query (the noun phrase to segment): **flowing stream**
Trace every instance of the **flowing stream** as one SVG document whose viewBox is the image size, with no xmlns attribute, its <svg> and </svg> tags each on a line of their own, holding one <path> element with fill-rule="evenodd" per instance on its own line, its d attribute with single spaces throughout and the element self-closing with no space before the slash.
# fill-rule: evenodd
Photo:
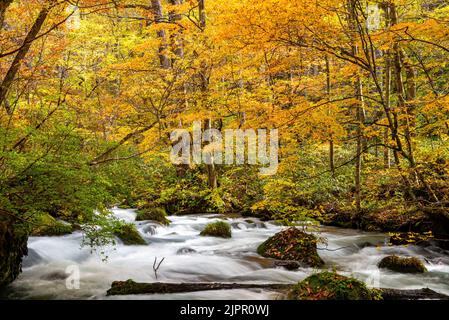
<svg viewBox="0 0 449 320">
<path fill-rule="evenodd" d="M 150 221 L 133 222 L 150 245 L 144 246 L 126 246 L 120 243 L 107 249 L 107 260 L 103 261 L 102 256 L 91 252 L 88 247 L 81 248 L 82 232 L 59 237 L 31 237 L 28 242 L 29 254 L 24 260 L 22 274 L 9 287 L 5 295 L 11 299 L 278 299 L 282 297 L 279 292 L 256 289 L 246 290 L 223 290 L 178 294 L 157 295 L 105 296 L 113 281 L 132 279 L 138 282 L 228 282 L 251 283 L 294 283 L 317 271 L 311 268 L 303 268 L 293 271 L 274 266 L 272 261 L 258 255 L 255 250 L 259 244 L 285 227 L 251 218 L 227 218 L 214 215 L 169 216 L 172 223 L 166 227 Z M 449 253 L 436 247 L 401 246 L 393 247 L 385 245 L 388 236 L 384 234 L 329 227 L 319 227 L 319 236 L 327 239 L 327 245 L 321 244 L 318 253 L 326 263 L 325 269 L 335 269 L 343 274 L 352 276 L 364 281 L 370 286 L 409 289 L 428 287 L 442 293 L 449 294 Z M 429 272 L 422 274 L 402 274 L 378 269 L 376 265 L 383 257 L 391 254 L 419 257 L 425 261 L 425 265 Z M 208 222 L 225 218 L 232 226 L 232 239 L 225 239 L 199 236 L 200 232 Z M 114 215 L 126 221 L 135 221 L 135 210 L 113 209 Z M 79 289 L 67 288 L 67 277 L 78 268 L 80 275 Z M 157 280 L 152 266 L 155 258 L 163 261 L 157 273 Z"/>
</svg>

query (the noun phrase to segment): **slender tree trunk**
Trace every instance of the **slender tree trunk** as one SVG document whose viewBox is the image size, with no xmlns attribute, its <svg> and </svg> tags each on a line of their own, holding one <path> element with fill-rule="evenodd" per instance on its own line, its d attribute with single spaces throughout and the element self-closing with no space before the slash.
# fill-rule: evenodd
<svg viewBox="0 0 449 320">
<path fill-rule="evenodd" d="M 362 125 L 364 121 L 363 108 L 364 103 L 362 81 L 360 75 L 356 74 L 355 88 L 354 92 L 356 97 L 359 102 L 357 103 L 355 113 L 357 125 L 356 132 L 356 145 L 355 168 L 354 178 L 355 182 L 355 205 L 357 214 L 360 214 L 362 209 L 361 188 L 362 181 L 361 180 L 362 170 L 363 138 Z M 358 56 L 359 50 L 358 46 L 356 43 L 356 33 L 358 32 L 357 21 L 357 0 L 350 0 L 349 7 L 349 20 L 353 34 L 352 47 L 352 52 L 354 56 Z"/>
<path fill-rule="evenodd" d="M 174 32 L 170 35 L 171 49 L 174 54 L 175 58 L 172 59 L 171 64 L 174 73 L 184 71 L 178 70 L 174 70 L 176 60 L 180 60 L 184 58 L 184 52 L 183 41 L 181 32 Z M 187 89 L 185 84 L 183 83 L 179 90 L 181 96 L 177 102 L 180 106 L 183 105 L 187 108 Z M 186 174 L 189 169 L 189 164 L 180 164 L 176 166 L 177 177 L 184 178 Z M 174 23 L 179 22 L 183 17 L 174 10 L 169 12 L 169 22 Z M 182 4 L 185 1 L 181 0 L 169 0 L 170 4 L 174 6 Z M 180 118 L 178 126 L 182 129 L 182 121 Z"/>
<path fill-rule="evenodd" d="M 177 32 L 173 34 L 172 33 L 171 38 L 172 50 L 177 58 L 183 58 L 184 56 L 184 52 L 183 41 L 182 37 L 181 32 Z M 177 13 L 174 11 L 170 11 L 169 14 L 169 20 L 171 23 L 175 23 L 181 20 L 182 18 L 181 14 Z M 173 5 L 180 5 L 185 1 L 181 0 L 170 0 L 170 4 Z"/>
<path fill-rule="evenodd" d="M 407 92 L 404 86 L 402 75 L 403 67 L 403 54 L 398 42 L 396 42 L 393 47 L 394 53 L 394 67 L 396 84 L 396 88 L 398 99 L 398 106 L 401 112 L 405 113 L 405 127 L 404 134 L 408 155 L 407 159 L 411 169 L 415 176 L 417 182 L 426 189 L 430 197 L 432 197 L 434 201 L 438 202 L 439 200 L 435 193 L 427 182 L 426 179 L 416 166 L 413 147 L 411 130 L 413 119 L 414 110 L 412 105 L 408 99 L 414 99 L 416 94 L 416 87 L 414 74 L 414 70 L 406 70 L 407 81 L 408 85 Z M 398 19 L 396 7 L 394 3 L 390 3 L 390 8 L 391 24 L 394 25 L 398 24 Z"/>
<path fill-rule="evenodd" d="M 202 94 L 202 99 L 203 107 L 207 102 L 207 94 L 209 83 L 207 72 L 207 63 L 204 59 L 201 63 L 200 82 L 201 80 L 200 86 Z M 218 180 L 215 165 L 213 162 L 210 164 L 206 164 L 206 168 L 208 179 L 208 184 L 211 189 L 214 189 L 218 187 Z M 199 0 L 198 3 L 200 22 L 200 26 L 203 31 L 206 26 L 206 21 L 205 4 L 204 0 Z M 204 124 L 205 129 L 212 129 L 212 121 L 210 118 L 206 120 L 205 125 Z"/>
<path fill-rule="evenodd" d="M 329 165 L 332 176 L 335 176 L 335 165 L 334 158 L 335 160 L 334 151 L 334 141 L 332 132 L 330 133 L 329 142 Z M 326 92 L 328 101 L 330 101 L 331 89 L 330 65 L 328 56 L 326 54 L 325 58 L 326 72 Z M 331 114 L 331 109 L 329 106 L 328 113 L 330 116 Z"/>
<path fill-rule="evenodd" d="M 406 143 L 409 163 L 412 168 L 416 167 L 413 151 L 411 139 L 410 128 L 410 111 L 408 108 L 406 100 L 406 93 L 403 81 L 402 73 L 403 67 L 402 56 L 401 49 L 398 42 L 395 42 L 393 46 L 393 60 L 395 79 L 397 98 L 398 96 L 398 103 L 399 111 L 406 115 L 404 135 Z M 394 25 L 398 24 L 398 19 L 397 12 L 395 4 L 391 3 L 390 6 L 390 12 L 391 24 Z"/>
<path fill-rule="evenodd" d="M 211 189 L 215 189 L 218 187 L 218 183 L 216 170 L 214 162 L 214 159 L 212 155 L 214 151 L 211 151 L 211 162 L 210 164 L 206 164 L 207 175 L 208 179 L 208 184 Z M 208 118 L 205 122 L 205 129 L 212 129 L 212 120 Z"/>
<path fill-rule="evenodd" d="M 391 110 L 391 70 L 390 53 L 388 50 L 385 54 L 385 70 L 384 83 L 385 99 L 386 109 Z M 387 126 L 384 130 L 383 144 L 384 144 L 383 150 L 384 158 L 384 168 L 390 168 L 391 164 L 390 159 L 389 136 L 389 130 Z"/>
<path fill-rule="evenodd" d="M 3 104 L 8 114 L 11 115 L 13 111 L 6 102 L 7 95 L 20 68 L 20 65 L 28 53 L 32 43 L 40 31 L 47 17 L 50 10 L 48 6 L 44 6 L 41 10 L 33 25 L 27 35 L 21 47 L 17 53 L 11 65 L 1 83 L 0 88 L 0 106 Z"/>
<path fill-rule="evenodd" d="M 357 106 L 356 111 L 357 128 L 356 132 L 357 136 L 356 148 L 355 179 L 355 194 L 356 208 L 357 212 L 361 212 L 361 184 L 362 166 L 363 140 L 362 142 L 363 137 L 362 128 L 362 106 L 363 102 L 362 93 L 362 85 L 359 75 L 356 84 L 356 93 L 360 98 L 360 102 Z"/>
<path fill-rule="evenodd" d="M 383 156 L 384 168 L 388 169 L 391 167 L 391 163 L 390 150 L 388 146 L 389 142 L 389 132 L 388 128 L 386 128 L 384 129 L 383 138 L 383 144 L 385 145 L 383 148 Z"/>
<path fill-rule="evenodd" d="M 159 29 L 157 32 L 157 36 L 161 42 L 159 46 L 159 56 L 160 64 L 163 69 L 169 69 L 171 65 L 171 61 L 167 55 L 167 48 L 168 50 L 166 32 L 164 29 Z M 153 12 L 155 23 L 159 24 L 163 22 L 163 12 L 161 2 L 160 0 L 151 0 L 151 4 Z"/>
<path fill-rule="evenodd" d="M 3 28 L 4 21 L 5 17 L 6 11 L 11 3 L 14 1 L 12 0 L 1 0 L 0 3 L 0 33 Z"/>
<path fill-rule="evenodd" d="M 204 29 L 206 26 L 206 16 L 205 5 L 205 1 L 203 0 L 198 0 L 199 12 L 200 22 L 200 26 L 204 31 Z"/>
</svg>

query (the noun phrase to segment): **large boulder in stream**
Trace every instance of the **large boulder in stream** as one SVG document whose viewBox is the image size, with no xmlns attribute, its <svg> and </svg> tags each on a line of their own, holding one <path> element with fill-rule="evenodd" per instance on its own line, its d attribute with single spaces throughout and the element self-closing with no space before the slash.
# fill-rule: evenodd
<svg viewBox="0 0 449 320">
<path fill-rule="evenodd" d="M 211 223 L 210 223 L 206 225 L 206 226 L 200 234 L 202 236 L 209 236 L 225 238 L 231 238 L 232 235 L 231 230 L 231 226 L 227 223 L 223 221 L 219 221 Z"/>
<path fill-rule="evenodd" d="M 162 224 L 163 225 L 169 225 L 171 221 L 167 218 L 167 214 L 164 208 L 154 207 L 148 207 L 137 210 L 136 221 L 141 221 L 150 220 L 158 222 Z"/>
<path fill-rule="evenodd" d="M 378 264 L 378 268 L 385 268 L 394 271 L 404 273 L 423 273 L 427 271 L 422 261 L 415 257 L 401 257 L 394 255 L 388 256 L 382 259 Z"/>
<path fill-rule="evenodd" d="M 380 296 L 374 291 L 368 289 L 364 283 L 356 279 L 343 276 L 333 272 L 327 272 L 327 271 L 312 275 L 292 287 L 288 294 L 288 298 L 291 300 L 367 300 L 380 299 Z"/>
<path fill-rule="evenodd" d="M 58 220 L 46 213 L 42 213 L 35 216 L 34 218 L 33 227 L 31 231 L 31 236 L 59 236 L 69 234 L 73 232 L 73 228 L 71 224 L 62 220 Z"/>
<path fill-rule="evenodd" d="M 278 233 L 268 239 L 257 247 L 257 252 L 261 255 L 268 258 L 273 258 L 279 260 L 283 260 L 296 261 L 305 266 L 312 267 L 318 267 L 324 264 L 323 260 L 319 256 L 317 252 L 317 239 L 314 235 L 303 232 L 296 228 L 292 227 Z"/>
<path fill-rule="evenodd" d="M 114 231 L 114 235 L 118 237 L 125 245 L 145 245 L 147 244 L 136 228 L 134 224 L 130 223 L 124 223 L 117 227 Z"/>
</svg>

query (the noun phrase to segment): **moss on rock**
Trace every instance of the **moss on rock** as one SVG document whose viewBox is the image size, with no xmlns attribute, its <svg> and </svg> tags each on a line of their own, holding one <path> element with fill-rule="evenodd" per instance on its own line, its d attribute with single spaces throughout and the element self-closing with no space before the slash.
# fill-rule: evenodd
<svg viewBox="0 0 449 320">
<path fill-rule="evenodd" d="M 318 241 L 314 235 L 303 232 L 298 229 L 293 227 L 294 228 L 289 228 L 278 233 L 268 239 L 257 247 L 257 252 L 261 255 L 268 258 L 272 258 L 280 260 L 290 260 L 297 261 L 307 266 L 316 267 L 320 266 L 324 264 L 323 260 L 318 255 L 316 246 Z"/>
<path fill-rule="evenodd" d="M 405 273 L 423 273 L 427 271 L 422 261 L 415 257 L 401 257 L 394 255 L 388 256 L 384 258 L 379 262 L 378 267 L 381 268 L 385 268 L 393 271 Z"/>
<path fill-rule="evenodd" d="M 203 231 L 199 234 L 202 236 L 209 236 L 227 238 L 231 238 L 232 235 L 231 230 L 231 226 L 227 223 L 223 221 L 218 221 L 211 223 L 207 224 Z"/>
<path fill-rule="evenodd" d="M 4 287 L 16 279 L 21 271 L 22 257 L 28 253 L 27 244 L 28 236 L 23 232 L 18 232 L 17 228 L 15 228 L 14 223 L 8 219 L 4 218 L 0 216 L 0 288 Z"/>
<path fill-rule="evenodd" d="M 375 299 L 375 295 L 372 291 L 368 289 L 364 283 L 358 280 L 340 275 L 333 272 L 322 272 L 310 276 L 292 287 L 288 294 L 288 298 L 291 300 L 371 300 Z"/>
<path fill-rule="evenodd" d="M 157 207 L 153 208 L 147 208 L 139 209 L 137 212 L 136 221 L 152 220 L 160 223 L 164 225 L 169 225 L 170 221 L 167 217 L 167 215 L 165 209 Z"/>
<path fill-rule="evenodd" d="M 136 228 L 134 224 L 130 223 L 125 223 L 121 225 L 115 230 L 114 234 L 121 240 L 122 240 L 125 245 L 145 245 L 147 244 Z"/>
<path fill-rule="evenodd" d="M 30 234 L 32 236 L 59 236 L 72 233 L 73 229 L 72 225 L 66 222 L 56 219 L 47 213 L 43 213 L 35 216 L 34 221 L 33 227 Z"/>
</svg>

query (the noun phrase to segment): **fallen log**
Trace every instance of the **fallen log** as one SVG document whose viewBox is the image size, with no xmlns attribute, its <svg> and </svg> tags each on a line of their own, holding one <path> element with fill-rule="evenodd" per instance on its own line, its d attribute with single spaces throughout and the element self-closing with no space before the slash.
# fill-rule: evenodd
<svg viewBox="0 0 449 320">
<path fill-rule="evenodd" d="M 234 283 L 163 283 L 159 282 L 153 283 L 138 283 L 131 280 L 125 281 L 114 281 L 107 292 L 107 296 L 114 295 L 153 294 L 183 293 L 190 292 L 216 290 L 245 289 L 287 290 L 291 288 L 292 284 L 256 284 Z M 380 292 L 384 300 L 415 300 L 428 299 L 449 300 L 449 296 L 439 293 L 428 288 L 410 290 L 379 288 Z"/>
<path fill-rule="evenodd" d="M 383 288 L 379 290 L 381 290 L 381 294 L 384 300 L 424 300 L 428 299 L 439 300 L 449 300 L 449 296 L 442 294 L 428 288 L 417 289 L 411 290 L 395 289 Z"/>
<path fill-rule="evenodd" d="M 229 283 L 162 283 L 158 282 L 154 283 L 137 283 L 132 280 L 128 280 L 126 281 L 113 281 L 111 288 L 107 291 L 107 295 L 117 295 L 140 294 L 154 294 L 158 293 L 162 294 L 173 293 L 180 293 L 200 291 L 217 290 L 242 289 L 249 289 L 256 288 L 260 289 L 281 290 L 289 289 L 292 285 L 288 284 L 251 284 Z"/>
</svg>

